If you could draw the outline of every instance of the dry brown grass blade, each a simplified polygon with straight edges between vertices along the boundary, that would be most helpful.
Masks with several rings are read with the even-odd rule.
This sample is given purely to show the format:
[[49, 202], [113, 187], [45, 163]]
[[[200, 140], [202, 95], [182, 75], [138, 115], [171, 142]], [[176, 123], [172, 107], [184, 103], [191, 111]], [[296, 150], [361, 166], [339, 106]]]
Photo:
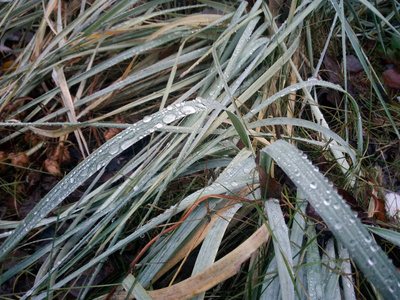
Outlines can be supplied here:
[[78, 128], [77, 126], [64, 127], [57, 129], [53, 130], [49, 130], [38, 128], [31, 126], [27, 127], [33, 132], [36, 134], [43, 136], [52, 138], [56, 138], [67, 135], [68, 134], [72, 132]]
[[[240, 201], [238, 200], [230, 200], [212, 217], [210, 221], [197, 231], [197, 232], [187, 244], [172, 258], [168, 262], [154, 277], [153, 282], [156, 281], [173, 267], [180, 261], [190, 253], [192, 249], [196, 248], [205, 238], [213, 225], [220, 217], [222, 215], [234, 205]], [[238, 193], [238, 197], [245, 197], [249, 194], [255, 189], [258, 188], [259, 184], [252, 186], [248, 186], [244, 188]]]
[[180, 250], [174, 257], [169, 260], [154, 278], [153, 283], [161, 277], [172, 268], [180, 261], [190, 253], [188, 252], [195, 248], [204, 240], [214, 223], [219, 219], [220, 215], [224, 214], [231, 206], [239, 201], [231, 200], [211, 218], [211, 221], [206, 224], [201, 228], [198, 231], [186, 245], [180, 249]]
[[198, 274], [170, 287], [147, 292], [154, 299], [164, 300], [181, 299], [188, 299], [206, 291], [223, 281], [233, 276], [239, 272], [241, 264], [247, 260], [261, 245], [268, 241], [269, 237], [270, 237], [269, 232], [265, 225], [262, 225], [254, 234], [238, 247], [208, 268], [199, 273]]
[[[288, 96], [288, 101], [289, 99], [286, 115], [289, 119], [294, 117], [293, 112], [295, 111], [296, 91], [295, 92], [291, 92]], [[290, 85], [293, 85], [297, 83], [297, 78], [294, 70], [292, 68], [290, 76]], [[288, 124], [287, 126], [286, 124], [286, 134], [289, 136], [294, 136], [293, 125]], [[295, 66], [298, 67], [299, 61], [299, 50], [297, 50], [293, 56], [292, 59]], [[294, 143], [294, 141], [291, 142]]]
[[[64, 73], [63, 68], [54, 68], [53, 78], [58, 86], [60, 87], [61, 91], [61, 97], [64, 105], [69, 109], [68, 113], [68, 117], [71, 123], [78, 123], [74, 107], [73, 101], [66, 79]], [[90, 153], [88, 146], [80, 128], [77, 128], [74, 132], [80, 149], [82, 153], [83, 157], [86, 157], [84, 149], [85, 148], [87, 154], [91, 154]]]

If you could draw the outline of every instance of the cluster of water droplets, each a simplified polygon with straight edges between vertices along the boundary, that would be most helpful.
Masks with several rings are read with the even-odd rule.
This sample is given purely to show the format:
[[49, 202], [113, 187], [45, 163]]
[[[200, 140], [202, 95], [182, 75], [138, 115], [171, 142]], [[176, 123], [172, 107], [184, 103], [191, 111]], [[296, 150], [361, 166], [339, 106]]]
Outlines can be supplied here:
[[53, 188], [37, 206], [32, 211], [32, 213], [28, 220], [22, 222], [13, 235], [13, 241], [9, 240], [3, 244], [1, 251], [5, 253], [9, 249], [26, 235], [26, 233], [30, 230], [53, 209], [87, 179], [106, 165], [111, 159], [130, 147], [135, 143], [149, 134], [181, 118], [208, 108], [212, 109], [220, 105], [213, 102], [199, 98], [195, 100], [170, 106], [166, 109], [150, 116], [144, 117], [142, 121], [134, 124], [107, 142], [88, 157], [65, 177], [57, 186]]
[[[306, 198], [312, 204], [335, 235], [346, 247], [361, 270], [366, 273], [367, 277], [373, 282], [384, 282], [389, 288], [390, 293], [399, 289], [400, 285], [396, 286], [396, 280], [391, 283], [384, 279], [390, 273], [393, 278], [399, 278], [395, 268], [388, 263], [386, 255], [378, 248], [380, 248], [373, 240], [371, 236], [348, 205], [333, 187], [331, 183], [319, 173], [318, 169], [314, 167], [304, 154], [300, 154], [301, 159], [295, 159], [290, 145], [283, 141], [277, 141], [266, 149], [268, 154], [272, 157], [297, 185], [302, 191]], [[371, 268], [376, 268], [374, 272], [371, 272]], [[387, 274], [381, 277], [380, 274]], [[288, 165], [292, 165], [289, 169]]]

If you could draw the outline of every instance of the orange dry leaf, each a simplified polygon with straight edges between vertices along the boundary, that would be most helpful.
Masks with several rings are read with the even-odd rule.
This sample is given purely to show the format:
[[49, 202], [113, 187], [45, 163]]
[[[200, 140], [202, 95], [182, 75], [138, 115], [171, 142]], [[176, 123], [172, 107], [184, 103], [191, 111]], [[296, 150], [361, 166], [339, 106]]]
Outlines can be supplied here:
[[[104, 132], [103, 135], [106, 141], [110, 140], [112, 138], [122, 131], [124, 130], [120, 128], [110, 128], [110, 129]], [[125, 123], [125, 122], [124, 118], [118, 116], [115, 118], [115, 122], [117, 123], [121, 123], [121, 124]]]
[[52, 174], [53, 175], [62, 175], [60, 168], [60, 167], [57, 161], [50, 159], [46, 159], [44, 162], [44, 166], [45, 170]]
[[383, 75], [384, 81], [386, 86], [393, 88], [399, 89], [400, 87], [400, 75], [398, 71], [394, 69], [389, 69], [385, 71], [384, 70]]
[[9, 61], [7, 61], [3, 63], [2, 68], [2, 72], [3, 74], [9, 71], [10, 72], [12, 72], [16, 70], [16, 66], [11, 66], [13, 65], [15, 61], [13, 60]]
[[17, 166], [23, 167], [27, 167], [29, 164], [29, 159], [27, 155], [24, 153], [20, 152], [15, 155], [14, 153], [10, 153], [8, 157], [11, 158], [11, 163], [16, 166], [16, 170], [17, 169], [19, 169]]
[[70, 154], [67, 148], [62, 144], [63, 143], [59, 144], [51, 154], [49, 158], [51, 160], [58, 161], [61, 165], [61, 163], [70, 162], [71, 159]]
[[110, 129], [104, 132], [103, 135], [105, 139], [105, 141], [107, 141], [114, 137], [115, 136], [123, 130], [119, 128], [110, 128]]
[[34, 134], [28, 134], [30, 133], [26, 134], [25, 134], [24, 138], [25, 142], [32, 146], [36, 146], [41, 140], [39, 136]]
[[8, 158], [6, 153], [4, 151], [0, 151], [0, 171], [3, 171], [7, 169], [7, 165], [6, 165], [1, 162], [5, 162], [7, 159]]

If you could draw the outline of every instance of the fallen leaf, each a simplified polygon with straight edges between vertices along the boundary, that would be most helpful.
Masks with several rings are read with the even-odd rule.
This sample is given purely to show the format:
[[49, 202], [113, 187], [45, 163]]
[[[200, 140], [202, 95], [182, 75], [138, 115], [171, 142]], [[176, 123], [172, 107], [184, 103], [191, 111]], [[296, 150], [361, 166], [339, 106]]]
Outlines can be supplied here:
[[359, 60], [355, 55], [351, 54], [346, 56], [346, 63], [347, 69], [349, 72], [356, 73], [363, 71], [363, 67]]
[[400, 87], [400, 75], [398, 71], [393, 68], [391, 69], [389, 69], [383, 72], [383, 76], [385, 84], [387, 87], [399, 89]]
[[331, 57], [327, 55], [326, 55], [323, 60], [325, 68], [329, 76], [328, 82], [329, 81], [336, 84], [342, 84], [343, 80], [341, 71], [340, 67], [336, 61]]
[[11, 163], [16, 166], [17, 171], [19, 169], [17, 166], [23, 167], [27, 167], [29, 164], [29, 159], [27, 155], [24, 153], [20, 152], [15, 155], [14, 153], [10, 153], [9, 156], [10, 159], [11, 157]]
[[48, 172], [53, 175], [60, 175], [62, 174], [60, 168], [59, 164], [57, 161], [50, 159], [46, 159], [44, 162], [44, 167], [46, 170]]
[[25, 134], [24, 138], [25, 142], [32, 146], [35, 146], [41, 142], [41, 140], [39, 136], [34, 134], [28, 134], [30, 133], [26, 134]]
[[4, 151], [0, 151], [0, 171], [3, 171], [7, 169], [7, 165], [3, 164], [4, 163], [1, 163], [6, 161], [8, 157], [6, 153]]
[[105, 139], [105, 141], [107, 141], [114, 137], [115, 136], [123, 130], [119, 128], [110, 128], [110, 129], [104, 132], [103, 135]]
[[53, 151], [49, 158], [51, 160], [53, 160], [59, 162], [60, 164], [71, 161], [71, 157], [69, 152], [66, 146], [63, 145], [63, 143], [60, 143]]

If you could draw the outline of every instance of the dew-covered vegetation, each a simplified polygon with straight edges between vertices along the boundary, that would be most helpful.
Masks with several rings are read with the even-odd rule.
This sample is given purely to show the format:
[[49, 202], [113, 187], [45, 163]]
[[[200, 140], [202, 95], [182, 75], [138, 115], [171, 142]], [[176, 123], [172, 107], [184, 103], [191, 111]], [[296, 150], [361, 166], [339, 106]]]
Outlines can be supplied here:
[[20, 0], [0, 2], [0, 39], [1, 61], [0, 88], [0, 215], [0, 299], [208, 299], [397, 299], [400, 291], [400, 223], [396, 203], [400, 189], [399, 156], [400, 20], [398, 1], [337, 0], [287, 1], [72, 0]]

